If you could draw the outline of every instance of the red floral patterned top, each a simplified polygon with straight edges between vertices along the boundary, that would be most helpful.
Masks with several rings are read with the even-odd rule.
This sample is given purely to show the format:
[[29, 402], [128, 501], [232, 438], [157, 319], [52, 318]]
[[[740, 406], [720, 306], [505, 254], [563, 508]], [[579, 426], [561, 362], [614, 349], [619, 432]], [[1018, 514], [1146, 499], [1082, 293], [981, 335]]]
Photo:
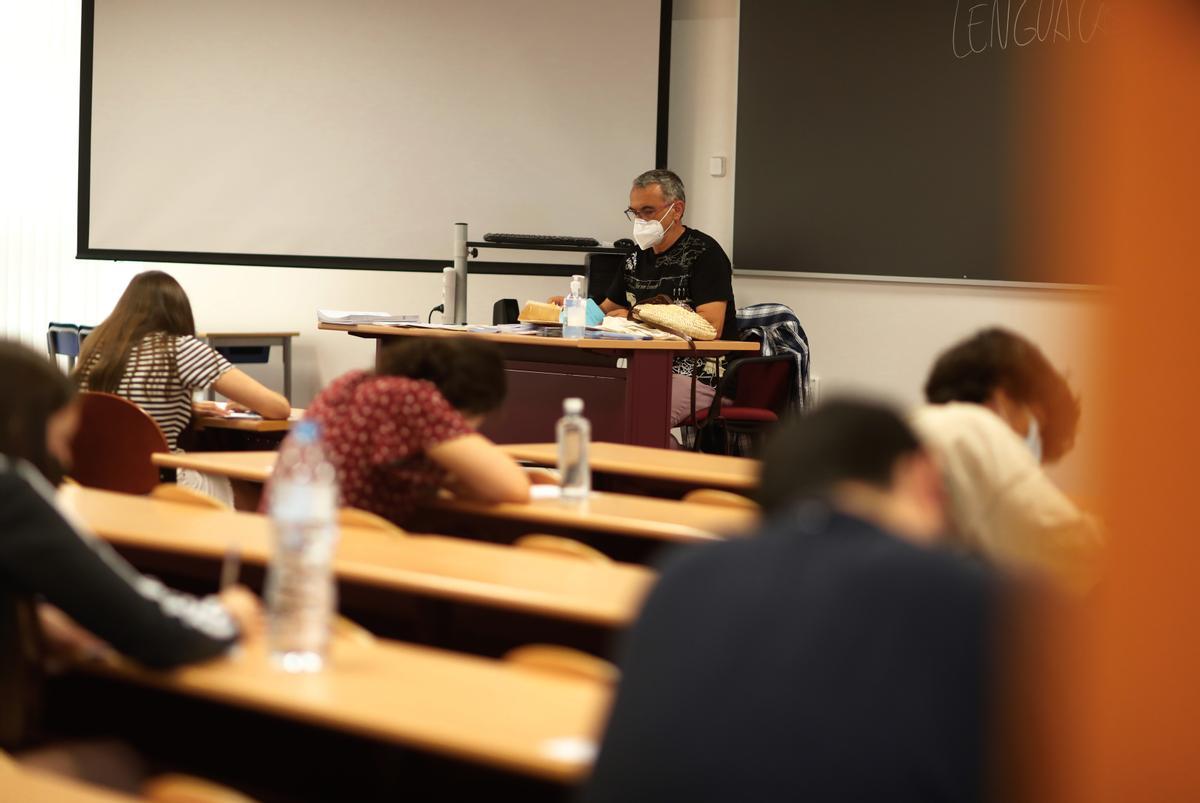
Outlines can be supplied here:
[[441, 443], [476, 432], [459, 412], [452, 407], [431, 382], [398, 376], [380, 376], [364, 371], [352, 371], [331, 382], [307, 408], [306, 417], [320, 422], [325, 452], [337, 471], [341, 489], [341, 505], [369, 510], [402, 526], [420, 500], [432, 496], [446, 479], [446, 471], [426, 455], [426, 450]]

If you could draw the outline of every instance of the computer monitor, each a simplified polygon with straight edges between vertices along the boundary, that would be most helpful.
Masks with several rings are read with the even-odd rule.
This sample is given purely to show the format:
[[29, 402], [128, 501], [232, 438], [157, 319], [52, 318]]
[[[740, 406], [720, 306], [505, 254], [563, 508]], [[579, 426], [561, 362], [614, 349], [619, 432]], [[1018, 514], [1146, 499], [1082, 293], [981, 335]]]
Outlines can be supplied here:
[[585, 258], [585, 267], [586, 289], [587, 295], [599, 305], [603, 302], [615, 276], [624, 269], [626, 255], [609, 253], [588, 253]]

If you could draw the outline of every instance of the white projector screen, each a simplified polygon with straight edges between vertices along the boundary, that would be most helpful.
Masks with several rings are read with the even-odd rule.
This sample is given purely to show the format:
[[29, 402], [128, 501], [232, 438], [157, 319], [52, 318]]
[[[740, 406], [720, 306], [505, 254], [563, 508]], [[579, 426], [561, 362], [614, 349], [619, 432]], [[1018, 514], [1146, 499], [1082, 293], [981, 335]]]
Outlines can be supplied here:
[[[583, 235], [609, 241], [628, 234], [623, 216], [631, 178], [664, 156], [665, 134], [660, 131], [660, 31], [663, 5], [636, 0], [442, 0], [85, 0], [81, 96], [80, 257], [327, 266], [432, 269], [450, 260], [453, 222], [468, 222], [472, 241], [489, 232]], [[486, 260], [517, 252], [494, 251]]]

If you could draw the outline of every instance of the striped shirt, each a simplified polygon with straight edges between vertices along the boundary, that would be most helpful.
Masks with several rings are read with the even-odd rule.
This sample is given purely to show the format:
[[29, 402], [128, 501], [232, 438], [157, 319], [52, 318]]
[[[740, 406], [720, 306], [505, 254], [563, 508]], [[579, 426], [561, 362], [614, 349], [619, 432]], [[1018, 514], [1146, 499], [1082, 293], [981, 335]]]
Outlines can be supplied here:
[[[133, 402], [153, 418], [162, 430], [172, 451], [176, 450], [178, 435], [189, 425], [192, 414], [193, 392], [210, 386], [222, 375], [233, 367], [225, 358], [205, 343], [192, 336], [173, 336], [158, 333], [147, 336], [131, 349], [123, 376], [115, 393]], [[81, 390], [88, 390], [87, 375], [94, 360], [82, 371]]]

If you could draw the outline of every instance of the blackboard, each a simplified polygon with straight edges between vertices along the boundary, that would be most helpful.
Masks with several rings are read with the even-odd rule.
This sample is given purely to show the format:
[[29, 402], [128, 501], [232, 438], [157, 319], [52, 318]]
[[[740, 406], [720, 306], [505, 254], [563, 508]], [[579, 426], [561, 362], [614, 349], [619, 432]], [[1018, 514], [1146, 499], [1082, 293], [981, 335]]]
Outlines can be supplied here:
[[[755, 0], [741, 3], [733, 263], [736, 268], [818, 273], [944, 279], [1039, 281], [1048, 278], [1029, 256], [1031, 243], [1046, 220], [1031, 221], [1032, 168], [1051, 128], [1062, 123], [1042, 100], [1041, 88], [1099, 37], [1111, 35], [1111, 3], [1088, 0]], [[1054, 281], [1084, 282], [1085, 265], [1056, 264]]]

